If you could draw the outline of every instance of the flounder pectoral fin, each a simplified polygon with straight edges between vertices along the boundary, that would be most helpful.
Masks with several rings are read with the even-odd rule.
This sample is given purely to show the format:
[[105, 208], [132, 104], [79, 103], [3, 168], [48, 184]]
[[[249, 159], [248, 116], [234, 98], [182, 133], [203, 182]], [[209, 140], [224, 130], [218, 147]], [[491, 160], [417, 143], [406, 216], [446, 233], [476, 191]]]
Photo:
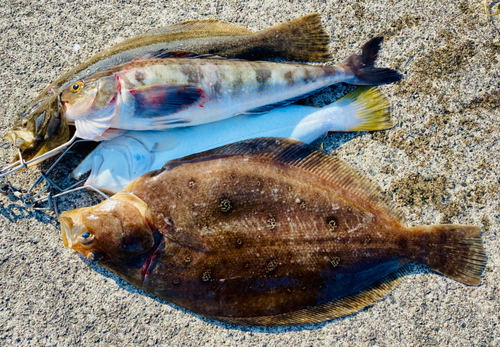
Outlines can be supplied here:
[[158, 229], [165, 237], [174, 242], [180, 245], [197, 251], [204, 252], [209, 252], [210, 249], [200, 234], [194, 233], [178, 228], [165, 227]]
[[135, 117], [144, 118], [154, 118], [164, 116], [178, 112], [189, 107], [202, 99], [202, 90], [195, 86], [191, 85], [167, 84], [156, 85], [131, 89], [129, 91], [135, 102]]
[[332, 301], [314, 307], [287, 313], [269, 316], [237, 318], [219, 316], [210, 318], [233, 324], [249, 326], [277, 326], [298, 325], [318, 323], [353, 314], [383, 299], [389, 294], [398, 286], [402, 279], [408, 272], [408, 266], [403, 266], [357, 293], [336, 299]]

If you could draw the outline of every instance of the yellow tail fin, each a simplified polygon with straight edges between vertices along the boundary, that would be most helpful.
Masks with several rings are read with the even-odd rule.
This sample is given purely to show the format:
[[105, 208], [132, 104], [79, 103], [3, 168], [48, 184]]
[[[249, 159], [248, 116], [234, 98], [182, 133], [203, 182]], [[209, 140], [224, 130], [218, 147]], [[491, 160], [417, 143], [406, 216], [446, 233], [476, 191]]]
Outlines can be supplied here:
[[390, 104], [389, 99], [376, 87], [364, 86], [358, 88], [339, 99], [336, 103], [337, 105], [346, 106], [345, 109], [350, 119], [346, 131], [365, 131], [382, 130], [390, 128], [395, 125], [390, 116]]

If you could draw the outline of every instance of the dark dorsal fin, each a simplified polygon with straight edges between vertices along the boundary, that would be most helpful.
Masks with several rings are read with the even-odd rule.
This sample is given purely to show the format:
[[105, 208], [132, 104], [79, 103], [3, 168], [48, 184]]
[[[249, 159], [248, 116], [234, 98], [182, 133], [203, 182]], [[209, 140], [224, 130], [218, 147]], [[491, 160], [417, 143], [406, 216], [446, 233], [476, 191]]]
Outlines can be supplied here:
[[357, 312], [383, 299], [394, 290], [402, 280], [402, 277], [408, 273], [408, 267], [404, 266], [374, 283], [360, 292], [317, 306], [292, 312], [281, 314], [268, 316], [241, 318], [223, 317], [219, 316], [210, 318], [233, 324], [251, 326], [280, 326], [310, 324], [322, 322], [349, 315]]
[[321, 151], [324, 149], [324, 140], [326, 139], [327, 135], [328, 134], [323, 134], [325, 135], [322, 135], [312, 142], [310, 144], [312, 147], [317, 149]]
[[257, 156], [272, 161], [276, 161], [303, 169], [318, 177], [329, 181], [344, 191], [365, 201], [405, 226], [404, 217], [392, 202], [383, 195], [381, 189], [336, 156], [326, 154], [305, 143], [293, 139], [273, 138], [258, 138], [238, 142], [211, 150], [171, 161], [164, 166], [162, 171], [169, 170], [186, 163], [202, 161], [218, 158], [241, 156]]
[[280, 101], [275, 103], [262, 106], [243, 112], [240, 114], [249, 115], [259, 115], [267, 113], [276, 108], [283, 107], [291, 104], [297, 101], [307, 97], [323, 89], [324, 88], [320, 88], [313, 91], [300, 95], [296, 96], [292, 98]]

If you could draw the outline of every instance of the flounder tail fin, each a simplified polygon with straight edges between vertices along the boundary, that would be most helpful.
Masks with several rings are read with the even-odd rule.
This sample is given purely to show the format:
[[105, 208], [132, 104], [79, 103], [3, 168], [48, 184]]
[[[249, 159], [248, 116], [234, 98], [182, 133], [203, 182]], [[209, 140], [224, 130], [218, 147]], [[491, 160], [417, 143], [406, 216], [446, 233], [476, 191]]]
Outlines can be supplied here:
[[[470, 285], [480, 285], [480, 277], [485, 266], [487, 258], [482, 243], [480, 227], [475, 226], [453, 225], [434, 225], [432, 226], [422, 226], [411, 228], [423, 232], [424, 237], [419, 239], [421, 250], [415, 260], [422, 263], [435, 271], [460, 282]], [[419, 231], [418, 235], [423, 235]]]
[[347, 73], [354, 76], [353, 80], [347, 82], [356, 85], [378, 85], [389, 84], [398, 81], [402, 78], [401, 74], [394, 70], [389, 68], [379, 68], [375, 67], [375, 61], [377, 60], [383, 38], [384, 37], [375, 37], [364, 44], [361, 49], [361, 55], [353, 54], [345, 61], [343, 65]]
[[330, 38], [324, 29], [321, 22], [319, 14], [312, 14], [260, 31], [257, 34], [270, 43], [269, 48], [272, 52], [263, 52], [265, 56], [277, 56], [294, 60], [312, 61], [325, 62], [330, 61], [332, 57], [329, 52], [329, 46]]
[[341, 108], [345, 115], [345, 131], [367, 131], [382, 130], [390, 128], [395, 125], [390, 116], [390, 103], [388, 98], [376, 87], [363, 86], [358, 88], [344, 96], [335, 102], [332, 106], [337, 106]]

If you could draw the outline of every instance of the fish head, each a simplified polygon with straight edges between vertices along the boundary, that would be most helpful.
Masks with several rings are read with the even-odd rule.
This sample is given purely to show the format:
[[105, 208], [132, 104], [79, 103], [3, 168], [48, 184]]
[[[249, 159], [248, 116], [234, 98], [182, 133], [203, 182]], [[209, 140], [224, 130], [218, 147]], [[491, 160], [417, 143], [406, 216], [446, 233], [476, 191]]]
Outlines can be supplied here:
[[95, 77], [74, 82], [64, 89], [61, 96], [61, 101], [64, 113], [68, 120], [73, 120], [87, 116], [104, 108], [116, 100], [119, 89], [119, 83], [115, 76], [105, 76], [103, 77]]
[[135, 257], [150, 252], [155, 246], [161, 235], [155, 227], [149, 207], [140, 199], [131, 193], [120, 193], [95, 206], [76, 209], [62, 213], [59, 219], [61, 226], [62, 239], [65, 246], [79, 252], [88, 259], [95, 262], [104, 262], [114, 268], [113, 264], [123, 264], [129, 262]]
[[12, 128], [5, 134], [4, 138], [9, 141], [20, 150], [25, 161], [35, 158], [68, 141], [70, 134], [68, 125], [61, 113], [61, 107], [59, 95], [55, 94], [51, 94], [42, 98], [20, 113], [19, 117]]

